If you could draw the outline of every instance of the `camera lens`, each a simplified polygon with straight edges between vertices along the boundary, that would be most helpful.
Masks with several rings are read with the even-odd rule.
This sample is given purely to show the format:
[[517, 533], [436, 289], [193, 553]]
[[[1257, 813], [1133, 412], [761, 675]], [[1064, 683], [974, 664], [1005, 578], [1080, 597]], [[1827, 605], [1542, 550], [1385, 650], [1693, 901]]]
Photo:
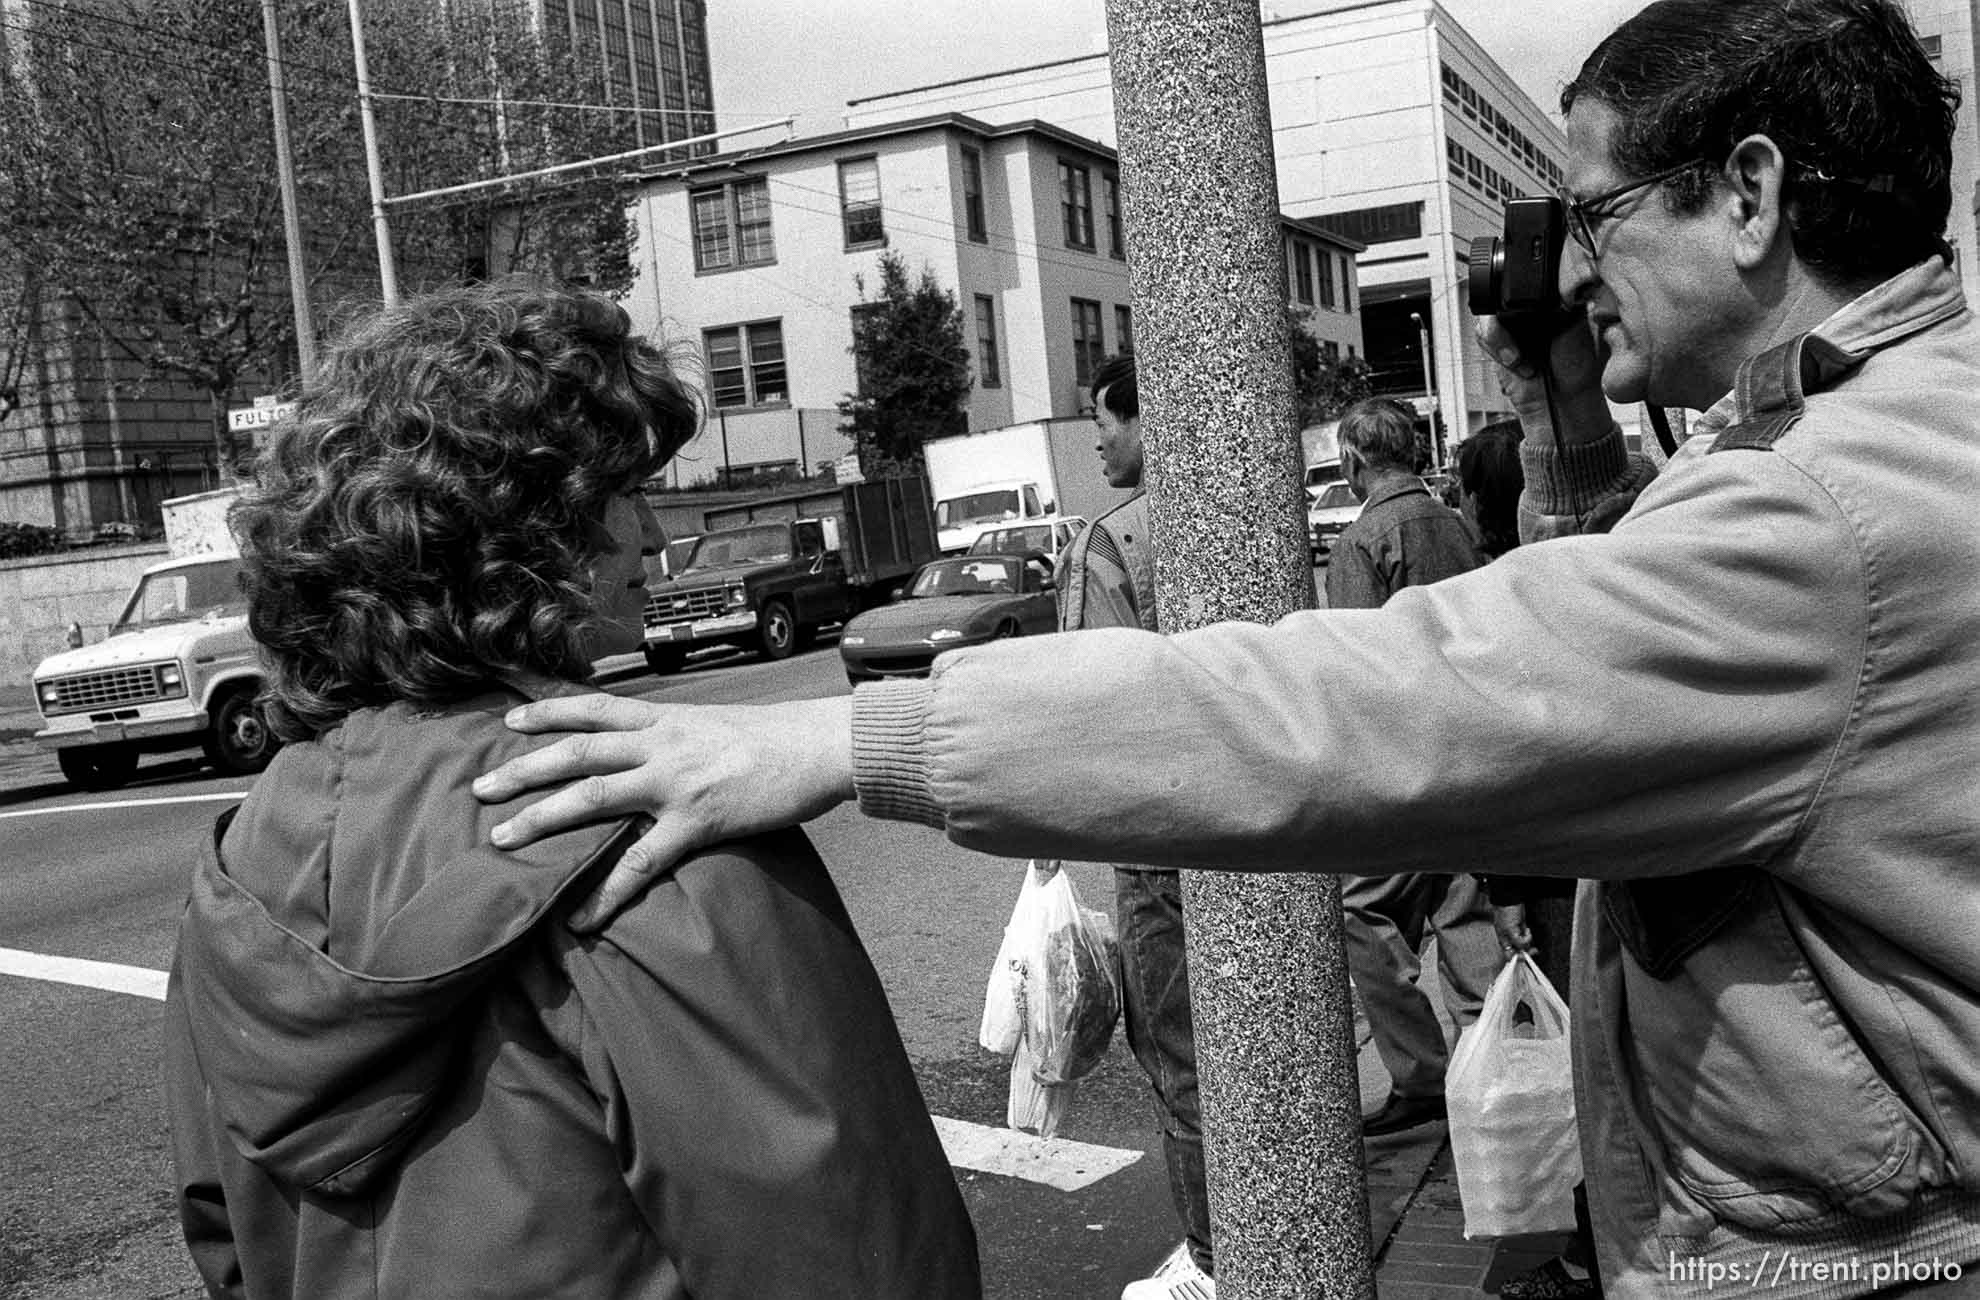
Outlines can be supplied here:
[[1470, 246], [1468, 280], [1468, 301], [1470, 310], [1474, 316], [1499, 315], [1503, 306], [1505, 250], [1501, 240], [1495, 237], [1481, 237], [1473, 240]]

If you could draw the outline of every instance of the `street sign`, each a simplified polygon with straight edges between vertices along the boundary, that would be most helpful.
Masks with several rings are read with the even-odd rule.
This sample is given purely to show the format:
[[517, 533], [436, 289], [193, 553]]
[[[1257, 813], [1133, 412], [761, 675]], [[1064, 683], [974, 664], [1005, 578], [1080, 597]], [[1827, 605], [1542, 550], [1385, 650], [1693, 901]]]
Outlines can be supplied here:
[[253, 406], [228, 408], [228, 427], [231, 432], [247, 432], [265, 429], [279, 420], [289, 418], [295, 414], [298, 405], [293, 401], [283, 401], [272, 398], [256, 398]]

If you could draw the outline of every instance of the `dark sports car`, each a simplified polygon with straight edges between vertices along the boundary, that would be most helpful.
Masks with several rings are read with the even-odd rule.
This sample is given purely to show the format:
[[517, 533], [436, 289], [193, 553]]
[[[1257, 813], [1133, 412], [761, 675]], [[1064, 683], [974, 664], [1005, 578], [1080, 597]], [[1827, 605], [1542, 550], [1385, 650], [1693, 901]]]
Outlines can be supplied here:
[[938, 560], [922, 567], [894, 603], [860, 613], [845, 625], [839, 643], [848, 678], [855, 683], [884, 677], [925, 675], [937, 653], [1003, 637], [1056, 631], [1056, 611], [1049, 571], [1041, 556], [969, 555]]

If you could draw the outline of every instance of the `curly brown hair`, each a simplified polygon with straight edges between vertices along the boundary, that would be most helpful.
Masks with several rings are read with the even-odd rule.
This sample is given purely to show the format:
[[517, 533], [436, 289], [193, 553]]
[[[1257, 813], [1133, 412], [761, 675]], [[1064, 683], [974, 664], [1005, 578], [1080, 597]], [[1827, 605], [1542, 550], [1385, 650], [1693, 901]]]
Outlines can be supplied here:
[[233, 510], [252, 628], [272, 671], [262, 702], [272, 727], [287, 740], [317, 735], [359, 708], [396, 701], [438, 705], [473, 694], [503, 674], [517, 671], [581, 681], [590, 671], [581, 632], [593, 609], [586, 567], [608, 544], [600, 522], [612, 497], [635, 489], [697, 432], [703, 416], [696, 390], [679, 380], [666, 350], [632, 334], [626, 312], [601, 295], [530, 281], [510, 281], [435, 291], [381, 310], [350, 327], [334, 345], [257, 462], [255, 482]]

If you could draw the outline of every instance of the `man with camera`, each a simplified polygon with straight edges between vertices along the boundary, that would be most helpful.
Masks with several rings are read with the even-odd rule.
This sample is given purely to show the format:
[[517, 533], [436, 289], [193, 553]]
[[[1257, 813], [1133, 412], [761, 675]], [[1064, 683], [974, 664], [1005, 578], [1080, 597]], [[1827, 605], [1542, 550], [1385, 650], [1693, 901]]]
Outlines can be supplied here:
[[1555, 532], [1594, 522], [1629, 474], [1601, 397], [1703, 409], [1695, 435], [1607, 533], [1524, 547], [1475, 572], [1400, 592], [1380, 610], [1297, 613], [1269, 627], [1226, 623], [1167, 637], [1123, 628], [1011, 641], [943, 656], [929, 681], [863, 685], [850, 697], [754, 709], [686, 709], [596, 696], [527, 706], [512, 726], [586, 731], [514, 761], [476, 786], [485, 799], [590, 774], [510, 818], [497, 843], [522, 843], [563, 824], [643, 809], [656, 823], [585, 913], [592, 923], [693, 846], [819, 814], [844, 799], [992, 853], [1277, 871], [1501, 871], [1583, 877], [1576, 924], [1577, 1097], [1604, 1287], [1622, 1297], [1706, 1292], [1731, 1278], [1774, 1296], [1848, 1297], [1899, 1285], [1954, 1295], [1980, 1245], [1980, 784], [1971, 777], [1980, 726], [1980, 334], [1942, 244], [1956, 98], [1891, 0], [1659, 0], [1604, 40], [1563, 95], [1571, 159], [1557, 291], [1588, 323], [1517, 333], [1549, 348], [1508, 383], [1533, 438], [1558, 440]]

